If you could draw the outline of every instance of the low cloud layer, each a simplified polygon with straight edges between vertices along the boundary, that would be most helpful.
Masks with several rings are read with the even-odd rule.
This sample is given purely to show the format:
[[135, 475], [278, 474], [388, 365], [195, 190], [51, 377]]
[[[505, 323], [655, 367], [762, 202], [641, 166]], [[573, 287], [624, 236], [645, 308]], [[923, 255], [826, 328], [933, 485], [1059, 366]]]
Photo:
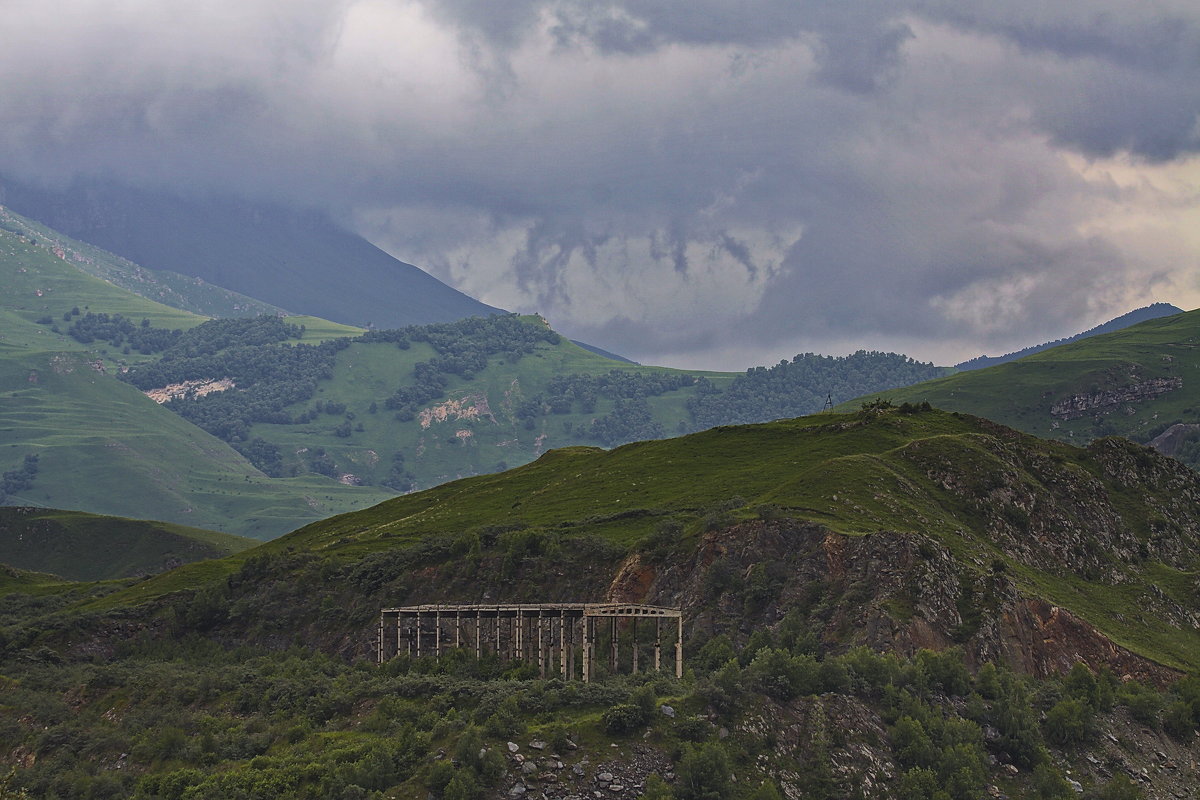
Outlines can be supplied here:
[[327, 210], [393, 253], [493, 305], [545, 314], [562, 331], [642, 360], [734, 369], [809, 350], [895, 349], [944, 362], [1062, 336], [1155, 299], [1197, 306], [1200, 215], [1200, 13], [1191, 2], [1159, 2], [1152, 8], [1102, 0], [1079, 7], [1015, 0], [1003, 4], [938, 0], [908, 2], [616, 2], [440, 0], [213, 0], [204, 4], [126, 0], [71, 0], [69, 13], [36, 0], [10, 0], [0, 21], [0, 173], [47, 182], [96, 175], [187, 192], [229, 192]]

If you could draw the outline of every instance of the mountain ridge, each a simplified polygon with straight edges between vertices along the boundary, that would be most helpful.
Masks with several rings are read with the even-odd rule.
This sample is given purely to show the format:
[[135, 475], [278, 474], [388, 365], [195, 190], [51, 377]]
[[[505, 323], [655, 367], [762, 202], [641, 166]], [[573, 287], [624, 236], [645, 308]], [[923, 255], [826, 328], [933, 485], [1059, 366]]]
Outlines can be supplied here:
[[343, 230], [318, 212], [300, 213], [278, 206], [224, 198], [191, 199], [99, 181], [78, 181], [62, 190], [48, 190], [4, 180], [0, 184], [0, 201], [26, 216], [148, 268], [192, 276], [288, 310], [361, 327], [388, 327], [446, 321], [501, 312], [444, 284], [417, 267], [401, 262], [362, 238]]
[[1168, 303], [1157, 302], [1133, 310], [1078, 334], [1060, 339], [1031, 346], [996, 357], [981, 355], [955, 365], [955, 369], [966, 371], [983, 368], [1020, 359], [1026, 356], [1062, 345], [1105, 333], [1114, 332], [1150, 319], [1182, 313], [1182, 309]]

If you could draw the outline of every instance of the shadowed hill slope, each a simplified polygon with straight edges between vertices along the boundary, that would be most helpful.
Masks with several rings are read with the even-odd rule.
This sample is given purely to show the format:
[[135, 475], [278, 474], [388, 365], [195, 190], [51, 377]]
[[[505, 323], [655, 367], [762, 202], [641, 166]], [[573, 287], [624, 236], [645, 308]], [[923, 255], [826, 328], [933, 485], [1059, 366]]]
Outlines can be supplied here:
[[400, 261], [316, 213], [299, 213], [279, 207], [217, 198], [193, 200], [105, 183], [79, 183], [62, 190], [42, 190], [5, 180], [0, 202], [61, 232], [103, 248], [148, 268], [192, 276], [299, 314], [307, 314], [347, 324], [387, 328], [499, 313], [494, 309], [446, 285], [420, 269]]
[[247, 549], [259, 543], [251, 539], [172, 524], [30, 507], [0, 507], [0, 562], [24, 570], [54, 574], [73, 580], [102, 580], [159, 573], [186, 563], [221, 557]]

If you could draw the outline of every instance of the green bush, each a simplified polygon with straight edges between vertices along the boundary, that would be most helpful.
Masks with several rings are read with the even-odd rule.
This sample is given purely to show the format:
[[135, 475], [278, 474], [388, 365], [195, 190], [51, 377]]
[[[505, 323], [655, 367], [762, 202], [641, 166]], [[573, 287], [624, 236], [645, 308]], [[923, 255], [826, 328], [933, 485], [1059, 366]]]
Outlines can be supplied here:
[[721, 746], [715, 743], [710, 743], [697, 746], [687, 746], [676, 769], [677, 776], [675, 794], [679, 800], [726, 800], [732, 795], [732, 784], [730, 778], [732, 771], [728, 755]]
[[614, 735], [621, 735], [629, 733], [646, 724], [647, 716], [640, 706], [630, 703], [622, 703], [611, 707], [603, 713], [601, 719], [604, 730], [608, 733]]

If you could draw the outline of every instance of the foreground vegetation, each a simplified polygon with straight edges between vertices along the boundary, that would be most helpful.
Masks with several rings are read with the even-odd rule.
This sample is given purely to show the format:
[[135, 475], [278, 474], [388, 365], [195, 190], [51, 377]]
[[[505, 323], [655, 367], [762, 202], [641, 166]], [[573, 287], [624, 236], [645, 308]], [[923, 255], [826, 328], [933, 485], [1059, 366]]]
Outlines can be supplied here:
[[[39, 626], [30, 622], [68, 599], [11, 593], [1, 601], [0, 656], [0, 751], [17, 767], [6, 795], [54, 798], [305, 798], [433, 797], [460, 800], [506, 791], [520, 781], [547, 791], [586, 792], [602, 770], [631, 775], [640, 785], [629, 794], [685, 800], [780, 797], [780, 789], [816, 800], [857, 796], [852, 785], [875, 786], [862, 796], [969, 800], [995, 784], [1013, 796], [1052, 799], [1077, 797], [1064, 775], [1075, 774], [1085, 797], [1112, 800], [1145, 796], [1125, 772], [1138, 756], [1130, 744], [1089, 769], [1086, 756], [1101, 751], [1102, 736], [1130, 717], [1186, 748], [1200, 722], [1200, 679], [1186, 678], [1165, 692], [1079, 667], [1060, 679], [1036, 681], [988, 664], [972, 676], [958, 652], [921, 652], [909, 660], [860, 648], [838, 655], [826, 652], [796, 614], [760, 631], [736, 653], [727, 635], [688, 643], [694, 655], [684, 681], [655, 674], [606, 678], [591, 684], [537, 678], [535, 666], [449, 654], [439, 659], [398, 659], [381, 666], [297, 648], [268, 653], [250, 645], [230, 648], [186, 629], [144, 634], [119, 643], [108, 658], [64, 655], [39, 643]], [[505, 743], [514, 741], [532, 760], [546, 755], [564, 767], [523, 774]], [[646, 752], [668, 782], [621, 763]], [[525, 746], [540, 739], [545, 751]]]

